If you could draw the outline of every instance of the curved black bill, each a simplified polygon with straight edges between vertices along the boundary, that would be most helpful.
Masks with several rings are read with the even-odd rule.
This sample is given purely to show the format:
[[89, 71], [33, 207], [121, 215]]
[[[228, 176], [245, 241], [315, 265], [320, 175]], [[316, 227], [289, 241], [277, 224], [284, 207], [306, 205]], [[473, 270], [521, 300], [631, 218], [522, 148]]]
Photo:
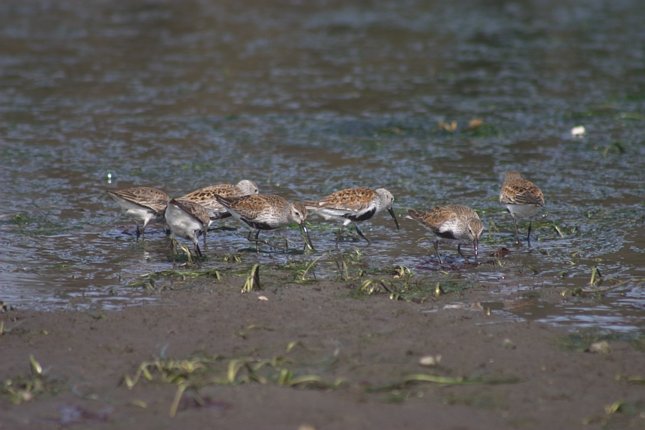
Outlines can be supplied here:
[[314, 248], [309, 235], [308, 231], [306, 227], [303, 222], [303, 224], [300, 224], [300, 227], [302, 235], [306, 245], [310, 250], [315, 251], [315, 248]]
[[389, 213], [392, 217], [393, 218], [396, 225], [397, 230], [399, 230], [400, 229], [398, 221], [395, 214], [393, 210], [393, 208], [389, 208], [388, 211]]

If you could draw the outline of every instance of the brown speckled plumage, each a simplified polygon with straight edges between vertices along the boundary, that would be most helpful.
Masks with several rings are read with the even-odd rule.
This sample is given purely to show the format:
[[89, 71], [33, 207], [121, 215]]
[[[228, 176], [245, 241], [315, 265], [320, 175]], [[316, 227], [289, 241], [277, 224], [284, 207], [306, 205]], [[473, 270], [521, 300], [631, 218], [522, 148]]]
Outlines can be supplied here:
[[108, 193], [119, 205], [126, 214], [137, 220], [142, 222], [142, 227], [136, 226], [136, 234], [137, 238], [144, 234], [147, 224], [154, 219], [161, 219], [167, 204], [169, 197], [166, 193], [158, 189], [150, 187], [134, 187], [117, 190], [109, 190]]
[[305, 241], [309, 247], [313, 249], [308, 233], [304, 225], [307, 215], [307, 210], [303, 204], [299, 203], [293, 203], [282, 197], [277, 195], [252, 194], [252, 195], [237, 197], [228, 197], [216, 196], [217, 201], [225, 207], [235, 218], [240, 220], [252, 228], [256, 230], [256, 241], [260, 230], [270, 230], [285, 226], [293, 222], [298, 224], [302, 230]]
[[332, 220], [339, 221], [346, 225], [353, 222], [357, 233], [369, 243], [369, 241], [363, 234], [356, 223], [364, 221], [372, 218], [377, 214], [384, 210], [388, 211], [394, 220], [398, 230], [399, 227], [398, 221], [392, 207], [394, 199], [393, 195], [387, 190], [383, 188], [373, 190], [365, 187], [360, 187], [356, 188], [350, 188], [337, 191], [317, 201], [305, 203], [308, 210], [317, 214], [327, 220]]
[[207, 211], [201, 204], [188, 200], [179, 198], [177, 199], [173, 199], [170, 203], [174, 204], [180, 208], [189, 215], [196, 219], [200, 223], [206, 227], [210, 223], [210, 219]]
[[[515, 230], [516, 243], [520, 244], [519, 235], [518, 218], [531, 218], [544, 206], [545, 202], [543, 193], [539, 187], [516, 171], [510, 171], [506, 173], [501, 189], [499, 199], [501, 204], [505, 205], [507, 209], [513, 218]], [[527, 243], [530, 248], [531, 225], [531, 221], [529, 221], [527, 236]]]
[[323, 198], [317, 202], [315, 202], [315, 206], [319, 208], [327, 208], [343, 210], [354, 212], [358, 212], [363, 211], [374, 205], [374, 202], [378, 197], [377, 193], [371, 189], [363, 187], [359, 187], [357, 188], [350, 188], [337, 191]]
[[[468, 241], [472, 243], [475, 255], [476, 257], [478, 253], [478, 242], [484, 227], [477, 213], [472, 209], [466, 206], [460, 205], [447, 205], [445, 206], [438, 206], [428, 211], [417, 211], [411, 208], [408, 212], [408, 218], [415, 220], [433, 232], [436, 237], [434, 244], [436, 253], [441, 263], [441, 258], [438, 251], [438, 240], [443, 239], [462, 241]], [[458, 252], [463, 256], [460, 249], [460, 245], [458, 245]]]
[[247, 180], [243, 180], [236, 184], [217, 184], [201, 188], [191, 192], [181, 197], [181, 199], [188, 200], [198, 203], [208, 210], [210, 218], [214, 220], [229, 217], [230, 213], [217, 201], [216, 196], [229, 197], [238, 197], [246, 195], [257, 194], [258, 190], [257, 186], [251, 181]]
[[169, 199], [168, 194], [161, 190], [150, 187], [133, 187], [117, 190], [109, 190], [107, 193], [116, 199], [122, 199], [132, 203], [149, 209], [160, 215], [164, 213], [163, 212]]
[[542, 207], [545, 203], [544, 196], [540, 188], [536, 186], [533, 182], [524, 178], [520, 173], [514, 171], [510, 171], [506, 173], [501, 189], [500, 196], [500, 203], [505, 204], [518, 205], [533, 205]]

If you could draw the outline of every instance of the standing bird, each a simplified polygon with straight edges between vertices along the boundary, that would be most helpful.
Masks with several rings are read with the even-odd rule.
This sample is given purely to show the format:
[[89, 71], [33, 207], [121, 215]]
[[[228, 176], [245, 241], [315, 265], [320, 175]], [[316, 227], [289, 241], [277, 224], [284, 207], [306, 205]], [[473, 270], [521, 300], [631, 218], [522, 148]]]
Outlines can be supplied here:
[[217, 195], [224, 197], [238, 197], [246, 195], [258, 194], [259, 190], [256, 184], [249, 180], [242, 180], [235, 184], [230, 184], [222, 183], [201, 188], [191, 192], [181, 197], [181, 199], [189, 200], [202, 205], [209, 213], [210, 219], [213, 221], [232, 216], [227, 209], [218, 202], [216, 198]]
[[429, 211], [421, 212], [410, 208], [407, 218], [415, 220], [433, 232], [436, 237], [434, 244], [435, 252], [441, 265], [442, 261], [438, 248], [440, 239], [459, 241], [458, 246], [458, 252], [463, 258], [467, 259], [460, 249], [461, 242], [467, 240], [473, 244], [475, 259], [477, 259], [479, 239], [484, 227], [479, 217], [475, 211], [467, 206], [457, 205], [436, 206]]
[[[519, 172], [514, 171], [510, 171], [506, 173], [501, 189], [500, 196], [500, 203], [506, 206], [514, 221], [516, 242], [519, 246], [520, 243], [517, 218], [530, 218], [538, 212], [545, 204], [543, 192], [534, 183], [524, 178]], [[530, 247], [531, 224], [531, 220], [529, 220], [527, 239], [528, 246]]]
[[374, 190], [367, 188], [359, 187], [361, 188], [350, 188], [337, 191], [316, 202], [309, 202], [305, 203], [307, 209], [317, 214], [327, 220], [334, 220], [342, 222], [343, 227], [352, 222], [359, 236], [366, 240], [369, 244], [370, 242], [359, 228], [357, 223], [363, 221], [370, 219], [383, 210], [386, 209], [394, 220], [397, 230], [399, 229], [398, 221], [392, 207], [394, 197], [388, 190], [381, 188]]
[[298, 202], [290, 202], [281, 196], [275, 195], [252, 194], [252, 195], [237, 197], [230, 197], [216, 196], [217, 201], [229, 211], [233, 217], [245, 223], [255, 231], [256, 251], [260, 230], [272, 230], [289, 224], [293, 222], [298, 223], [306, 245], [312, 250], [314, 249], [307, 230], [304, 224], [307, 216], [307, 211], [304, 205]]
[[166, 193], [158, 189], [150, 187], [134, 187], [118, 190], [109, 190], [108, 193], [120, 206], [125, 213], [139, 221], [143, 222], [142, 228], [136, 223], [136, 235], [137, 239], [144, 234], [145, 229], [148, 223], [153, 219], [158, 220], [162, 219], [167, 204], [170, 198]]
[[189, 240], [193, 243], [195, 252], [197, 256], [202, 257], [202, 253], [199, 247], [198, 240], [200, 235], [204, 235], [204, 245], [206, 244], [205, 237], [208, 227], [211, 221], [207, 210], [199, 204], [188, 200], [178, 199], [172, 199], [168, 204], [164, 214], [165, 220], [170, 230], [171, 241], [174, 252], [176, 242], [175, 237], [178, 236]]

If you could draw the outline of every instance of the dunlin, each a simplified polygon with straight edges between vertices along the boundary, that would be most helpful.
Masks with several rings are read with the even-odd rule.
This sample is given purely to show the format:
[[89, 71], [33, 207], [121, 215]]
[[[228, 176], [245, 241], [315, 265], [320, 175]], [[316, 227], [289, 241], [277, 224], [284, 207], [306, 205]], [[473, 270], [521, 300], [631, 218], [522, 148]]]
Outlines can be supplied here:
[[231, 215], [227, 209], [218, 202], [215, 196], [218, 195], [224, 197], [237, 197], [254, 194], [258, 194], [258, 188], [256, 184], [249, 180], [242, 180], [236, 184], [230, 184], [222, 183], [201, 188], [191, 192], [181, 197], [181, 199], [189, 200], [202, 205], [209, 213], [211, 220], [216, 220], [228, 217]]
[[343, 226], [353, 223], [358, 234], [369, 243], [370, 241], [365, 236], [359, 228], [357, 223], [363, 221], [370, 219], [383, 210], [386, 209], [394, 220], [397, 229], [399, 229], [398, 221], [392, 207], [394, 197], [388, 190], [381, 188], [375, 190], [361, 187], [345, 189], [333, 193], [316, 202], [306, 202], [307, 209], [321, 216], [326, 220], [333, 220], [342, 222]]
[[227, 209], [233, 217], [243, 222], [256, 231], [255, 235], [256, 245], [260, 230], [272, 230], [289, 224], [293, 222], [297, 223], [300, 227], [306, 245], [312, 250], [314, 249], [307, 230], [304, 223], [307, 216], [307, 211], [304, 205], [298, 202], [290, 202], [281, 196], [275, 195], [252, 194], [252, 195], [237, 197], [230, 197], [216, 196], [217, 201]]
[[137, 222], [136, 229], [137, 240], [143, 234], [148, 223], [154, 219], [160, 220], [163, 216], [169, 197], [166, 193], [158, 189], [149, 187], [133, 187], [119, 190], [109, 190], [108, 193], [120, 206], [125, 213], [130, 216], [143, 223], [141, 228]]
[[474, 253], [476, 259], [478, 254], [478, 247], [479, 239], [484, 227], [477, 213], [469, 207], [460, 205], [448, 205], [444, 206], [438, 206], [428, 211], [422, 212], [410, 209], [407, 218], [415, 220], [433, 232], [436, 237], [434, 244], [435, 252], [441, 264], [442, 260], [438, 249], [440, 240], [455, 240], [459, 241], [458, 248], [458, 252], [462, 257], [466, 258], [460, 248], [462, 241], [470, 241], [473, 245]]
[[[515, 229], [516, 243], [520, 244], [517, 218], [530, 218], [537, 213], [539, 209], [543, 207], [545, 203], [542, 191], [532, 182], [524, 178], [520, 173], [514, 171], [510, 171], [506, 173], [501, 189], [500, 196], [500, 203], [506, 206], [514, 221]], [[528, 246], [530, 247], [531, 221], [529, 220], [527, 239]]]
[[196, 254], [201, 257], [202, 253], [199, 247], [198, 241], [199, 235], [204, 235], [204, 245], [205, 243], [205, 236], [210, 222], [210, 218], [207, 210], [199, 204], [189, 200], [177, 199], [173, 199], [168, 204], [164, 214], [165, 220], [170, 230], [174, 251], [175, 245], [175, 237], [181, 237], [189, 240], [193, 243]]

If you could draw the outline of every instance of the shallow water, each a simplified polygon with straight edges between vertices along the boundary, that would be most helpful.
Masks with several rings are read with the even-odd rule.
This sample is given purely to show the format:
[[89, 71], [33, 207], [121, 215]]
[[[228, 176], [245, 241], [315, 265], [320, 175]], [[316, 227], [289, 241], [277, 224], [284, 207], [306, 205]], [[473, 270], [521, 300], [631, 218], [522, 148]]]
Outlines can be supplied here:
[[[157, 186], [176, 196], [210, 183], [254, 179], [263, 192], [277, 192], [291, 198], [312, 199], [346, 186], [385, 186], [396, 195], [396, 210], [402, 219], [407, 207], [426, 208], [446, 202], [467, 204], [479, 210], [488, 228], [480, 250], [485, 257], [503, 245], [513, 252], [498, 263], [464, 266], [451, 246], [443, 247], [456, 278], [490, 289], [491, 302], [531, 297], [527, 307], [505, 306], [518, 317], [561, 325], [623, 331], [644, 330], [645, 300], [643, 173], [645, 108], [644, 2], [636, 1], [538, 1], [388, 2], [302, 2], [42, 1], [7, 1], [0, 3], [0, 181], [5, 199], [0, 214], [0, 299], [14, 306], [42, 309], [96, 306], [110, 308], [153, 301], [154, 297], [127, 285], [139, 275], [173, 267], [161, 226], [153, 226], [145, 243], [136, 243], [131, 235], [133, 225], [106, 196], [105, 189], [141, 185]], [[431, 281], [439, 272], [423, 229], [403, 218], [398, 232], [386, 214], [361, 227], [373, 244], [342, 242], [341, 249], [360, 248], [370, 267], [403, 265]], [[543, 188], [548, 206], [535, 226], [534, 250], [512, 248], [512, 221], [496, 201], [502, 175], [509, 168], [521, 171]], [[206, 267], [219, 267], [224, 256], [249, 247], [243, 231], [211, 232]], [[316, 257], [293, 254], [242, 252], [244, 262], [279, 263]], [[319, 252], [334, 251], [334, 228], [312, 223], [312, 238]], [[603, 275], [600, 286], [588, 286], [593, 266]], [[302, 242], [295, 228], [285, 233], [296, 248]], [[583, 124], [587, 134], [576, 139], [569, 130]], [[335, 273], [322, 267], [317, 276], [333, 278]], [[482, 127], [468, 128], [471, 119], [482, 119]], [[441, 129], [453, 121], [458, 121], [455, 132]], [[584, 294], [566, 294], [584, 287]]]

